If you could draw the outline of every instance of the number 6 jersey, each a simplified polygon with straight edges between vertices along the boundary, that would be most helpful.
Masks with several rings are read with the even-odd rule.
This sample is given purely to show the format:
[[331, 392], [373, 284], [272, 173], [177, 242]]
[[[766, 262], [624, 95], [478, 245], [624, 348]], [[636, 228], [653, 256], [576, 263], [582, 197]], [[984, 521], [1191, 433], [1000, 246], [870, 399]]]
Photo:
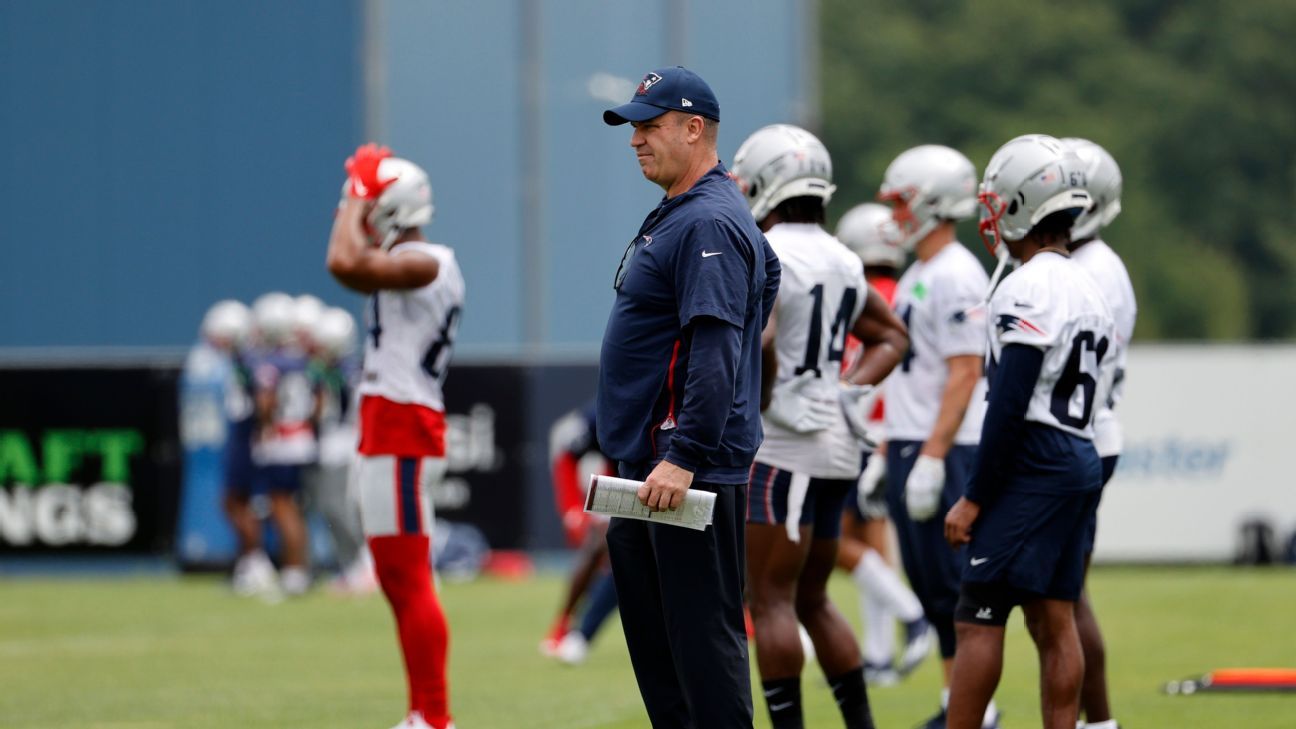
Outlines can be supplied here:
[[1044, 350], [1044, 360], [1026, 412], [1026, 420], [1041, 423], [1092, 441], [1094, 434], [1092, 423], [1095, 404], [1105, 401], [1115, 371], [1115, 357], [1111, 355], [1115, 338], [1113, 318], [1099, 288], [1087, 272], [1067, 257], [1052, 251], [1042, 251], [1003, 281], [990, 301], [990, 348], [988, 369], [993, 370], [1006, 344], [1024, 344]]
[[366, 313], [367, 330], [362, 379], [358, 392], [361, 397], [361, 453], [395, 453], [399, 455], [439, 455], [444, 452], [443, 437], [436, 437], [437, 443], [431, 447], [414, 431], [430, 429], [434, 434], [443, 434], [445, 406], [442, 389], [464, 299], [465, 286], [452, 249], [447, 246], [420, 241], [406, 241], [391, 247], [391, 255], [428, 255], [438, 259], [439, 271], [432, 283], [418, 289], [377, 291], [370, 297]]

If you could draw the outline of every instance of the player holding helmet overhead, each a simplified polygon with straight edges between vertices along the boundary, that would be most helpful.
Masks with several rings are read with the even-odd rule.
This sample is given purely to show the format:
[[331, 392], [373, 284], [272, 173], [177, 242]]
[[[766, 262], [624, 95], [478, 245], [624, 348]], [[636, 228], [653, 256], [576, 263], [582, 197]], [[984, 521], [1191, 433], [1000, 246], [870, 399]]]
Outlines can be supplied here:
[[348, 176], [343, 201], [330, 238], [327, 265], [334, 277], [348, 288], [371, 294], [360, 396], [360, 438], [356, 474], [362, 517], [380, 585], [393, 609], [410, 689], [408, 716], [398, 727], [445, 729], [451, 725], [446, 676], [448, 629], [431, 580], [429, 538], [433, 524], [431, 494], [446, 470], [445, 409], [442, 388], [464, 298], [464, 283], [451, 248], [426, 241], [419, 227], [432, 221], [431, 187], [423, 170], [409, 161], [391, 157], [389, 150], [371, 144], [360, 147], [346, 165]]
[[[747, 518], [748, 595], [754, 627], [758, 667], [773, 728], [802, 728], [800, 677], [804, 659], [797, 623], [804, 624], [848, 728], [872, 727], [861, 654], [848, 624], [828, 598], [826, 584], [835, 563], [844, 501], [852, 495], [860, 467], [860, 439], [850, 426], [844, 407], [867, 407], [857, 399], [844, 399], [861, 389], [850, 385], [876, 384], [898, 364], [908, 344], [904, 328], [883, 299], [867, 285], [860, 260], [824, 230], [825, 207], [833, 191], [830, 155], [818, 139], [799, 127], [777, 124], [759, 130], [746, 140], [735, 155], [733, 172], [758, 224], [783, 265], [782, 283], [764, 337], [763, 393], [769, 402], [762, 415], [765, 436], [751, 472]], [[866, 343], [865, 354], [851, 371], [847, 386], [840, 382], [843, 352], [850, 332]]]
[[[1093, 200], [1092, 206], [1078, 216], [1071, 233], [1072, 260], [1087, 271], [1098, 285], [1112, 313], [1116, 328], [1110, 355], [1114, 370], [1114, 380], [1110, 396], [1096, 406], [1094, 417], [1094, 445], [1102, 462], [1104, 487], [1113, 474], [1123, 445], [1122, 430], [1113, 410], [1122, 396], [1128, 346], [1133, 334], [1137, 312], [1135, 294], [1127, 271], [1119, 256], [1099, 236], [1099, 232], [1113, 221], [1121, 210], [1122, 174], [1114, 158], [1101, 146], [1084, 139], [1067, 138], [1060, 140], [1085, 163], [1086, 188]], [[1076, 604], [1076, 620], [1085, 659], [1085, 672], [1081, 696], [1081, 708], [1090, 728], [1097, 729], [1118, 729], [1112, 718], [1105, 676], [1105, 650], [1101, 632], [1086, 589]], [[1097, 524], [1096, 513], [1088, 526], [1086, 569], [1093, 550]]]
[[[979, 261], [955, 239], [955, 222], [976, 212], [976, 172], [971, 162], [958, 151], [939, 145], [922, 145], [901, 153], [886, 170], [878, 198], [890, 204], [902, 246], [916, 257], [898, 283], [894, 307], [910, 330], [910, 351], [886, 382], [886, 467], [870, 469], [860, 487], [867, 494], [885, 474], [888, 510], [896, 528], [903, 564], [910, 583], [938, 637], [947, 686], [955, 648], [954, 615], [961, 572], [960, 558], [946, 545], [941, 525], [946, 512], [961, 495], [978, 443], [984, 406], [982, 359], [985, 350], [984, 301], [989, 281]], [[942, 710], [925, 724], [929, 727], [943, 727], [947, 693], [942, 693]], [[985, 718], [986, 727], [997, 725], [997, 713], [991, 705]]]
[[965, 496], [948, 512], [944, 527], [950, 545], [967, 545], [965, 571], [957, 610], [958, 646], [951, 686], [948, 725], [952, 729], [975, 729], [1000, 677], [1003, 658], [1004, 625], [1013, 606], [1021, 605], [1040, 656], [1041, 705], [1044, 729], [1074, 729], [1084, 660], [1075, 625], [1075, 604], [1083, 584], [1085, 543], [1101, 486], [1101, 465], [1093, 443], [1093, 412], [1110, 387], [1114, 323], [1097, 284], [1067, 253], [1074, 218], [1091, 206], [1083, 163], [1056, 138], [1030, 134], [1009, 141], [989, 160], [979, 198], [985, 209], [980, 226], [990, 248], [1003, 247], [1023, 265], [1000, 285], [990, 302], [989, 396], [981, 445]]

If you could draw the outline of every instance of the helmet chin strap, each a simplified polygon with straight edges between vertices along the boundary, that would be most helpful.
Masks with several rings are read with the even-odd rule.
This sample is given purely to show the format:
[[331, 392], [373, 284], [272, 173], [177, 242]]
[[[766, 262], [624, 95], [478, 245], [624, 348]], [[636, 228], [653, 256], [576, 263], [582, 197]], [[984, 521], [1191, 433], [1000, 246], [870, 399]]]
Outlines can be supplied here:
[[396, 228], [393, 228], [387, 232], [380, 245], [381, 250], [386, 251], [390, 249], [400, 234], [400, 229]]
[[989, 302], [1002, 277], [1005, 273], [1009, 264], [1012, 263], [1015, 268], [1016, 262], [1012, 260], [1005, 243], [999, 242], [995, 248], [995, 255], [997, 259], [997, 264], [990, 279], [984, 299], [984, 302]]

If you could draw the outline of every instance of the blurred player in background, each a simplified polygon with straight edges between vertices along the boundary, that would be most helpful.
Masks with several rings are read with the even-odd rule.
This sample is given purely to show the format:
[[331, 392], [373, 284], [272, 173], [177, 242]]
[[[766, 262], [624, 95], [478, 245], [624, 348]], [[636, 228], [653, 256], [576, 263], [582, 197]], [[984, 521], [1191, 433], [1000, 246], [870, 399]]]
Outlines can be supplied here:
[[[860, 490], [846, 502], [837, 566], [850, 575], [858, 591], [863, 630], [862, 641], [866, 680], [870, 685], [891, 686], [913, 670], [929, 655], [935, 636], [924, 616], [922, 605], [895, 569], [885, 497], [880, 487]], [[890, 208], [876, 203], [864, 203], [849, 210], [839, 221], [836, 237], [861, 258], [867, 283], [891, 306], [906, 256], [897, 239]], [[867, 421], [870, 438], [878, 442], [884, 439], [883, 400], [879, 397]], [[852, 335], [848, 341], [842, 368], [849, 370], [863, 353], [863, 345]], [[864, 450], [864, 470], [873, 469], [865, 479], [884, 466], [885, 456]], [[896, 659], [896, 619], [902, 623], [907, 638], [897, 666]]]
[[1113, 368], [1110, 350], [1116, 330], [1100, 289], [1067, 252], [1074, 220], [1093, 203], [1084, 187], [1085, 165], [1056, 138], [1029, 134], [1009, 141], [990, 158], [981, 188], [982, 233], [992, 251], [1002, 246], [1023, 265], [1004, 280], [991, 298], [990, 387], [983, 436], [966, 494], [950, 510], [943, 525], [950, 545], [962, 546], [966, 564], [957, 611], [958, 637], [947, 724], [951, 729], [977, 729], [1002, 673], [1005, 624], [1013, 607], [1021, 604], [1039, 655], [1041, 708], [1044, 729], [1074, 729], [1085, 662], [1075, 624], [1075, 610], [1084, 580], [1085, 550], [1102, 483], [1102, 468], [1094, 445], [1093, 412], [1106, 396]]
[[834, 190], [830, 156], [818, 138], [800, 128], [780, 123], [757, 130], [735, 153], [733, 175], [782, 266], [782, 283], [763, 340], [762, 399], [768, 400], [762, 414], [765, 436], [751, 472], [747, 513], [748, 596], [754, 628], [758, 668], [772, 726], [776, 729], [798, 729], [804, 726], [800, 680], [804, 657], [797, 622], [805, 626], [847, 728], [873, 728], [860, 650], [848, 624], [829, 598], [826, 585], [836, 561], [844, 502], [853, 495], [860, 468], [860, 443], [842, 408], [861, 405], [856, 399], [845, 403], [841, 369], [848, 333], [864, 342], [865, 352], [849, 375], [849, 385], [876, 384], [898, 364], [908, 344], [904, 328], [881, 296], [867, 285], [861, 261], [824, 230], [825, 208]]
[[312, 421], [316, 409], [315, 394], [308, 375], [308, 358], [298, 334], [298, 313], [295, 301], [289, 295], [272, 293], [260, 297], [253, 305], [253, 317], [258, 337], [258, 345], [249, 358], [255, 418], [252, 434], [253, 492], [268, 496], [271, 516], [282, 543], [280, 586], [287, 595], [301, 595], [309, 589], [310, 577], [307, 567], [307, 531], [298, 501], [302, 488], [302, 469], [317, 459], [317, 443]]
[[[556, 503], [569, 544], [579, 549], [560, 611], [541, 646], [542, 653], [570, 665], [582, 663], [586, 658], [589, 644], [617, 606], [617, 596], [607, 556], [606, 534], [609, 521], [607, 516], [585, 512], [584, 505], [590, 474], [614, 475], [614, 466], [598, 449], [594, 404], [592, 400], [581, 408], [567, 414], [555, 423], [550, 433], [551, 466]], [[575, 629], [570, 628], [571, 619], [583, 598], [584, 610], [579, 626]]]
[[[1114, 158], [1101, 146], [1084, 139], [1069, 138], [1061, 140], [1085, 165], [1085, 185], [1093, 201], [1092, 206], [1079, 215], [1071, 232], [1072, 260], [1088, 272], [1097, 284], [1112, 313], [1116, 329], [1109, 356], [1113, 367], [1113, 382], [1109, 397], [1097, 404], [1094, 419], [1094, 444], [1102, 464], [1102, 480], [1104, 488], [1115, 470], [1123, 444], [1123, 432], [1113, 410], [1122, 396], [1128, 347], [1133, 335], [1137, 312], [1135, 294], [1127, 271], [1119, 256], [1097, 235], [1121, 212], [1122, 174]], [[1076, 621], [1085, 660], [1084, 678], [1081, 695], [1081, 708], [1089, 729], [1117, 729], [1118, 725], [1112, 717], [1106, 682], [1105, 651], [1102, 635], [1086, 588], [1076, 605]], [[1097, 520], [1096, 511], [1088, 526], [1085, 563], [1086, 575], [1095, 543]]]
[[313, 503], [325, 518], [333, 542], [340, 573], [330, 586], [334, 591], [346, 594], [366, 594], [377, 589], [371, 558], [364, 542], [358, 503], [348, 486], [348, 472], [355, 453], [358, 436], [355, 389], [359, 382], [359, 364], [355, 356], [357, 330], [354, 318], [345, 310], [334, 307], [321, 310], [310, 331], [311, 379], [316, 395], [315, 425], [320, 443], [318, 463], [307, 470], [307, 487]]
[[[237, 554], [232, 575], [232, 587], [236, 594], [274, 597], [278, 595], [278, 575], [273, 564], [264, 551], [260, 521], [252, 502], [255, 474], [252, 456], [252, 448], [257, 418], [251, 367], [264, 348], [261, 344], [262, 336], [254, 314], [249, 313], [250, 332], [232, 352], [232, 381], [226, 397], [226, 412], [228, 423], [224, 457], [225, 496], [224, 507], [237, 541]], [[275, 301], [280, 308], [291, 305], [291, 299], [284, 294], [267, 294], [256, 301], [264, 315], [268, 301]]]
[[369, 143], [347, 160], [344, 197], [330, 237], [327, 259], [328, 269], [343, 286], [371, 295], [360, 394], [360, 437], [354, 482], [358, 490], [363, 528], [368, 540], [380, 586], [392, 607], [404, 660], [409, 693], [408, 714], [397, 727], [445, 729], [453, 725], [449, 711], [447, 675], [448, 628], [432, 582], [428, 540], [433, 526], [432, 495], [446, 471], [446, 426], [443, 387], [464, 298], [464, 282], [451, 248], [428, 242], [420, 229], [433, 219], [432, 191], [425, 171], [409, 161], [392, 157], [388, 150]]
[[[199, 343], [186, 356], [180, 390], [180, 435], [185, 450], [184, 487], [186, 494], [212, 492], [219, 495], [233, 525], [239, 502], [246, 505], [246, 494], [250, 492], [250, 424], [252, 410], [248, 394], [246, 373], [242, 366], [242, 354], [251, 336], [251, 315], [245, 304], [232, 300], [223, 300], [211, 306], [201, 322]], [[255, 578], [268, 587], [274, 584], [274, 569], [262, 553], [261, 572], [253, 574], [251, 554], [253, 537], [246, 536], [244, 529], [235, 529], [237, 547], [233, 586], [241, 595], [256, 592]]]
[[[955, 649], [954, 616], [961, 574], [961, 556], [950, 550], [943, 536], [943, 515], [962, 496], [981, 432], [985, 387], [981, 364], [985, 349], [984, 299], [990, 282], [977, 258], [955, 239], [955, 223], [976, 213], [976, 172], [971, 162], [958, 151], [939, 145], [924, 145], [904, 151], [887, 168], [878, 198], [890, 204], [902, 247], [916, 256], [897, 284], [895, 309], [910, 331], [910, 348], [902, 363], [888, 379], [885, 414], [886, 464], [870, 470], [861, 485], [866, 494], [885, 477], [888, 510], [897, 530], [903, 564], [910, 583], [938, 637], [947, 687]], [[948, 688], [942, 692], [941, 710], [924, 725], [932, 729], [944, 727]], [[997, 726], [997, 710], [989, 704], [984, 726]]]

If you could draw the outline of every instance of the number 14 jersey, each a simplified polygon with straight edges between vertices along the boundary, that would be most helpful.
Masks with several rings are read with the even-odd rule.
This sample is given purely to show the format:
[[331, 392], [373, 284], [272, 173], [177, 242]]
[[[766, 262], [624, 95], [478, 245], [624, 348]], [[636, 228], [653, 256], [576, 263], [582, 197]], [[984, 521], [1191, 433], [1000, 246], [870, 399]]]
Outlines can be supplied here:
[[807, 372], [815, 372], [813, 384], [804, 391], [805, 396], [831, 403], [836, 416], [833, 425], [811, 433], [798, 433], [764, 419], [765, 439], [756, 456], [758, 462], [811, 477], [836, 479], [855, 478], [860, 470], [860, 445], [847, 426], [838, 404], [840, 371], [847, 337], [866, 302], [868, 288], [860, 258], [815, 223], [779, 223], [766, 232], [766, 237], [779, 258], [782, 274], [775, 310], [777, 334], [775, 341], [778, 362], [776, 388]]
[[1092, 423], [1095, 404], [1105, 401], [1115, 371], [1115, 329], [1112, 315], [1097, 284], [1077, 263], [1058, 253], [1044, 250], [1006, 278], [995, 292], [990, 303], [990, 347], [988, 368], [993, 381], [993, 370], [1007, 344], [1023, 344], [1044, 350], [1044, 358], [1025, 418], [1091, 440], [1095, 437]]
[[442, 413], [445, 409], [442, 387], [465, 295], [465, 285], [452, 249], [446, 246], [422, 241], [406, 241], [390, 248], [391, 255], [428, 255], [438, 259], [439, 271], [435, 280], [422, 288], [403, 290], [381, 290], [371, 295], [366, 312], [367, 331], [362, 381], [358, 389], [360, 396], [377, 396], [396, 403], [420, 405]]

